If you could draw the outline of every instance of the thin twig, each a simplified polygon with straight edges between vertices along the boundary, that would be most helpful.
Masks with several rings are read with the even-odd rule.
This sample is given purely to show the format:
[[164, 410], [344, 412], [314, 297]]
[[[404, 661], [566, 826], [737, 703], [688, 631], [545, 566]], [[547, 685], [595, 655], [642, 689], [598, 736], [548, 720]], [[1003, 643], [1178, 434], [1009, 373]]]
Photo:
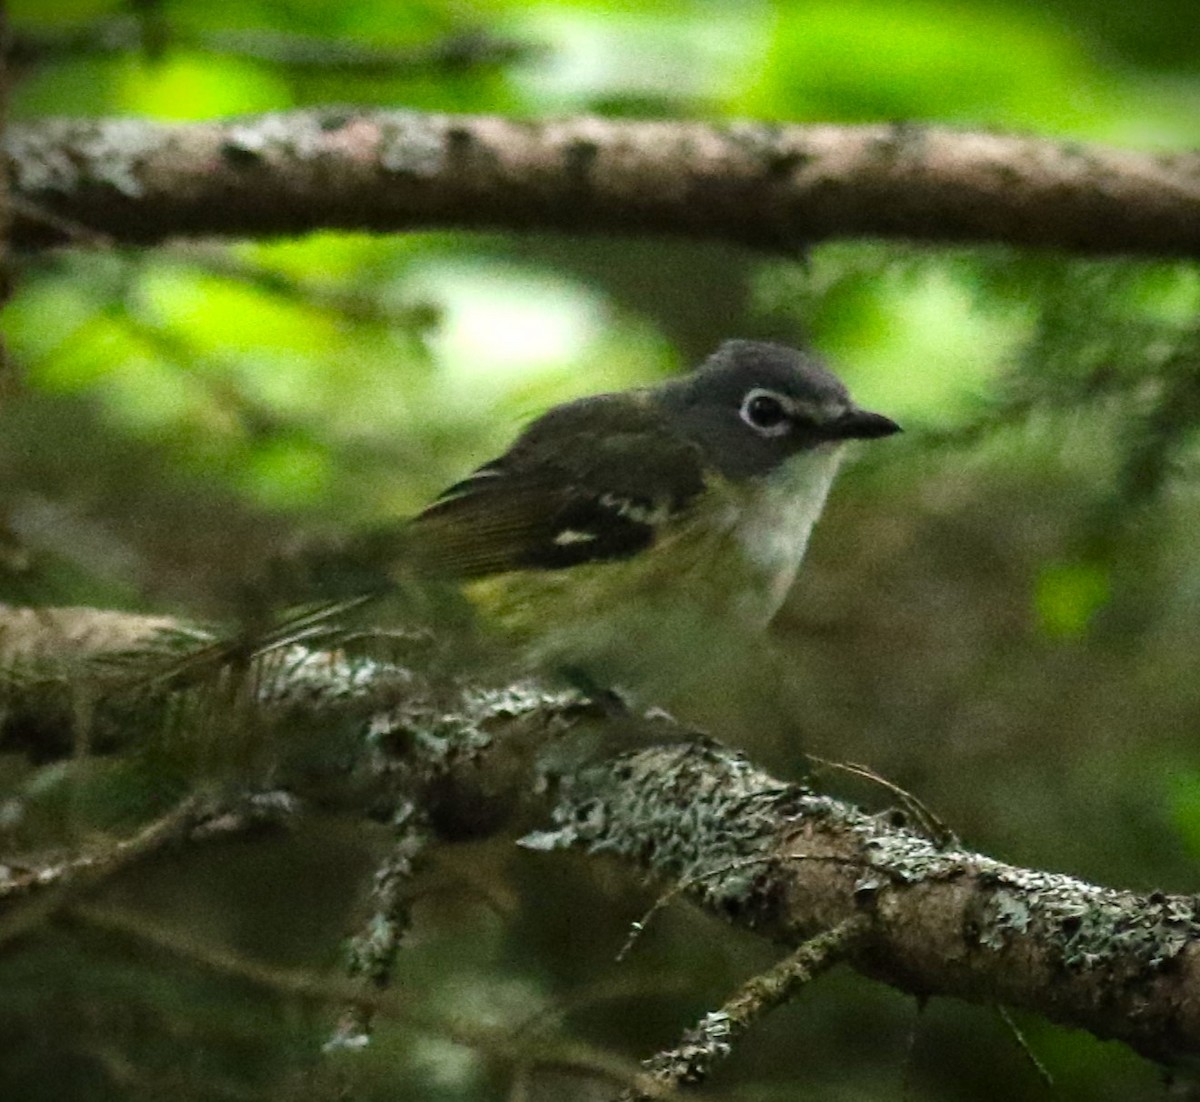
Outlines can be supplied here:
[[10, 210], [32, 224], [40, 224], [59, 233], [64, 244], [87, 246], [99, 249], [114, 249], [118, 243], [115, 238], [102, 231], [94, 229], [75, 219], [51, 211], [45, 205], [12, 195], [9, 200]]
[[27, 864], [0, 881], [0, 907], [14, 906], [23, 899], [26, 903], [6, 913], [0, 925], [0, 946], [20, 936], [101, 883], [180, 840], [207, 841], [222, 839], [280, 821], [293, 813], [296, 804], [284, 793], [255, 794], [218, 804], [203, 796], [191, 794], [165, 815], [153, 821], [132, 836], [68, 858]]
[[657, 897], [641, 918], [633, 921], [626, 939], [619, 950], [615, 959], [617, 963], [623, 962], [647, 928], [651, 920], [670, 903], [684, 895], [707, 880], [714, 879], [750, 866], [758, 865], [777, 859], [773, 856], [766, 856], [742, 859], [707, 870], [703, 873], [681, 879]]
[[1053, 1075], [1041, 1060], [1031, 1046], [1026, 1035], [1014, 1018], [1008, 1008], [999, 1004], [996, 1008], [998, 1016], [1007, 1027], [1020, 1049], [1027, 1058], [1039, 1077], [1046, 1086], [1051, 1088], [1055, 1086], [1055, 1081]]
[[844, 772], [882, 787], [896, 797], [910, 817], [937, 844], [944, 847], [955, 846], [960, 842], [957, 836], [925, 803], [902, 787], [884, 777], [870, 767], [860, 763], [836, 761], [813, 754], [807, 754], [809, 760], [832, 769]]
[[640, 918], [631, 923], [630, 930], [615, 959], [617, 963], [623, 962], [647, 928], [651, 920], [669, 904], [709, 880], [717, 879], [747, 867], [778, 861], [819, 861], [837, 864], [858, 866], [862, 864], [836, 855], [818, 855], [789, 852], [784, 854], [741, 859], [718, 866], [699, 874], [681, 879], [660, 895]]
[[152, 854], [187, 833], [196, 823], [201, 801], [197, 796], [189, 796], [168, 813], [152, 822], [130, 838], [116, 841], [90, 852], [76, 854], [63, 860], [31, 864], [0, 882], [0, 903], [9, 904], [21, 899], [29, 899], [27, 905], [5, 915], [0, 925], [0, 946], [5, 944], [38, 925], [72, 898]]
[[[704, 1015], [695, 1026], [686, 1031], [678, 1047], [660, 1052], [643, 1063], [653, 1080], [661, 1086], [673, 1089], [705, 1081], [716, 1064], [731, 1054], [734, 1043], [768, 1013], [791, 999], [801, 987], [842, 959], [870, 928], [870, 918], [860, 915], [808, 940], [771, 968], [751, 978], [717, 1011]], [[620, 1102], [640, 1102], [648, 1096], [637, 1092], [636, 1088], [620, 1095]]]
[[[372, 909], [360, 932], [351, 939], [348, 952], [348, 971], [357, 984], [370, 991], [385, 991], [390, 985], [396, 958], [411, 923], [411, 883], [417, 860], [435, 838], [424, 812], [407, 800], [393, 817], [397, 832], [396, 840], [384, 860], [376, 869], [371, 895]], [[362, 1048], [368, 1043], [372, 1031], [373, 1017], [371, 1005], [357, 998], [349, 1002], [339, 1019], [333, 1035], [325, 1046], [326, 1051]]]
[[334, 1007], [355, 1001], [374, 1014], [383, 1015], [425, 1035], [441, 1036], [472, 1050], [484, 1052], [515, 1067], [535, 1065], [559, 1067], [632, 1088], [646, 1084], [645, 1076], [629, 1063], [590, 1045], [563, 1041], [540, 1041], [535, 1045], [523, 1044], [505, 1027], [496, 1028], [474, 1024], [459, 1017], [440, 1016], [427, 1000], [417, 1005], [393, 992], [367, 991], [352, 981], [306, 969], [274, 966], [199, 940], [190, 932], [157, 923], [143, 915], [111, 907], [79, 903], [70, 908], [70, 917], [91, 927], [131, 939], [170, 954], [217, 975], [240, 980], [262, 990], [317, 1006]]

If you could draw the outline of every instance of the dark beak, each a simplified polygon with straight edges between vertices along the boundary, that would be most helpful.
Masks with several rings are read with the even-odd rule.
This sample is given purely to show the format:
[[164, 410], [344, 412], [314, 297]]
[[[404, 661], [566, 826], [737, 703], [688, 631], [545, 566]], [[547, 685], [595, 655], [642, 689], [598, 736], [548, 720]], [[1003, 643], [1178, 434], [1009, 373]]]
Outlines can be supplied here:
[[827, 426], [826, 431], [829, 438], [835, 440], [860, 439], [872, 439], [886, 436], [903, 431], [898, 424], [884, 415], [855, 408], [848, 410]]

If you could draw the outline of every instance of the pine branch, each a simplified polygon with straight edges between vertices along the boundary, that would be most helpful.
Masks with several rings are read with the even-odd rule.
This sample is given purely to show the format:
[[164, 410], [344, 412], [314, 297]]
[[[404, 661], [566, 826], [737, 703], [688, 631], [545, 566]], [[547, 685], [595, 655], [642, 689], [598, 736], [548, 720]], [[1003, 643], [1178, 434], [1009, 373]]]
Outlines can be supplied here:
[[14, 195], [13, 241], [25, 248], [88, 243], [99, 233], [120, 242], [148, 244], [179, 236], [263, 237], [328, 228], [394, 232], [440, 227], [613, 234], [658, 233], [737, 243], [794, 253], [813, 241], [843, 237], [896, 237], [938, 242], [996, 242], [1083, 252], [1191, 256], [1200, 253], [1200, 156], [1158, 155], [1023, 136], [910, 124], [849, 126], [598, 119], [530, 120], [385, 111], [323, 109], [189, 124], [164, 124], [132, 119], [52, 120], [10, 128], [6, 143]]
[[554, 814], [560, 828], [527, 840], [537, 848], [566, 847], [621, 857], [668, 880], [691, 884], [687, 894], [716, 915], [791, 947], [865, 914], [871, 922], [847, 960], [858, 971], [916, 995], [948, 995], [987, 1005], [998, 1003], [1028, 1009], [1107, 1038], [1119, 1039], [1150, 1058], [1169, 1060], [1200, 1050], [1200, 905], [1193, 896], [1142, 895], [1101, 887], [1068, 876], [1011, 866], [961, 847], [942, 847], [925, 836], [764, 774], [728, 748], [698, 739], [626, 754], [572, 777]]
[[[741, 755], [659, 716], [614, 717], [571, 696], [528, 685], [436, 689], [416, 674], [292, 644], [272, 667], [251, 679], [265, 709], [304, 710], [313, 724], [347, 720], [347, 701], [368, 707], [359, 716], [360, 772], [376, 778], [362, 796], [377, 807], [382, 793], [420, 810], [422, 823], [445, 838], [479, 837], [505, 830], [519, 813], [556, 824], [523, 840], [530, 849], [568, 848], [619, 859], [676, 886], [707, 911], [794, 950], [847, 922], [856, 934], [843, 948], [850, 967], [918, 997], [940, 995], [1037, 1011], [1054, 1020], [1123, 1042], [1149, 1058], [1168, 1061], [1200, 1055], [1200, 905], [1193, 896], [1123, 892], [1062, 875], [1008, 865], [955, 844], [940, 844], [921, 833], [765, 774]], [[571, 741], [608, 746], [614, 757], [581, 763]], [[285, 763], [272, 768], [310, 806], [321, 798], [290, 784]], [[132, 703], [131, 722], [144, 722], [145, 699]], [[159, 681], [153, 689], [164, 695], [192, 690]], [[14, 711], [0, 708], [0, 743]], [[120, 696], [109, 701], [110, 723], [120, 718]], [[38, 707], [37, 693], [23, 697], [23, 708]], [[0, 609], [0, 625], [21, 611]], [[78, 647], [66, 672], [78, 672]], [[329, 769], [345, 773], [341, 759]]]

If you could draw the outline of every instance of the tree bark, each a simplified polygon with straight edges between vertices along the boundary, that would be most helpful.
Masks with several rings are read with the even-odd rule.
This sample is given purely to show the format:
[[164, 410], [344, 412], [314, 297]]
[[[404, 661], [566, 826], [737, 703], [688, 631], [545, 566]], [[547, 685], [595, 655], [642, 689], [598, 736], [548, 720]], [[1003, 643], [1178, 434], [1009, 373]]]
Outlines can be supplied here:
[[[422, 829], [444, 838], [477, 837], [529, 823], [550, 827], [524, 836], [528, 849], [572, 848], [616, 858], [647, 872], [722, 918], [792, 948], [848, 922], [858, 931], [845, 959], [860, 972], [920, 997], [941, 995], [1029, 1009], [1167, 1062], [1200, 1055], [1200, 904], [1195, 896], [1130, 893], [1053, 873], [1009, 865], [954, 844], [942, 844], [888, 816], [875, 815], [760, 771], [742, 755], [661, 716], [612, 716], [569, 695], [526, 684], [431, 691], [418, 672], [295, 644], [265, 657], [259, 670], [242, 670], [264, 721], [294, 736], [301, 716], [328, 735], [334, 725], [354, 724], [361, 744], [362, 770], [375, 776], [362, 798], [376, 806], [383, 788], [421, 816]], [[31, 619], [26, 611], [0, 606], [0, 639], [9, 638], [0, 690], [0, 750], [28, 744], [29, 733], [67, 722], [80, 691], [93, 698], [87, 714], [111, 732], [126, 711], [132, 731], [155, 730], [154, 707], [179, 712], [179, 693], [221, 691], [187, 653], [209, 643], [196, 629], [149, 618], [66, 609]], [[168, 678], [137, 677], [135, 692], [99, 692], [110, 680], [115, 648], [131, 647], [189, 674]], [[322, 782], [305, 758], [306, 788], [293, 786], [303, 802], [318, 803]], [[103, 674], [89, 689], [85, 658], [92, 647]], [[275, 782], [286, 783], [286, 762], [270, 769]], [[331, 775], [343, 775], [345, 760], [330, 761]], [[72, 741], [59, 736], [60, 753], [70, 752]], [[129, 746], [135, 735], [108, 744]], [[598, 759], [596, 745], [613, 755]]]
[[330, 228], [390, 232], [445, 228], [616, 234], [671, 234], [788, 252], [831, 238], [902, 238], [935, 242], [993, 242], [1085, 252], [1188, 256], [1200, 254], [1200, 156], [1150, 154], [1032, 137], [910, 124], [849, 126], [608, 120], [588, 117], [556, 120], [322, 109], [189, 124], [163, 124], [131, 119], [51, 120], [11, 128], [5, 145], [17, 204], [13, 240], [24, 248], [101, 241], [148, 244], [179, 236], [264, 237]]

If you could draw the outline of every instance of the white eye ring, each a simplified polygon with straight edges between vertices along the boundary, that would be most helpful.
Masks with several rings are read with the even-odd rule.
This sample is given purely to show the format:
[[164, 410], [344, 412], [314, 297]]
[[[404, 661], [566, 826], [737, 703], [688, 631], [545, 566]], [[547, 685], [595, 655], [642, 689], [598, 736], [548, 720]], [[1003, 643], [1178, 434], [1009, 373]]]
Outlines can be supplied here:
[[759, 434], [766, 437], [781, 437], [791, 430], [791, 402], [789, 398], [774, 391], [764, 388], [752, 388], [744, 397], [739, 413], [742, 420]]

